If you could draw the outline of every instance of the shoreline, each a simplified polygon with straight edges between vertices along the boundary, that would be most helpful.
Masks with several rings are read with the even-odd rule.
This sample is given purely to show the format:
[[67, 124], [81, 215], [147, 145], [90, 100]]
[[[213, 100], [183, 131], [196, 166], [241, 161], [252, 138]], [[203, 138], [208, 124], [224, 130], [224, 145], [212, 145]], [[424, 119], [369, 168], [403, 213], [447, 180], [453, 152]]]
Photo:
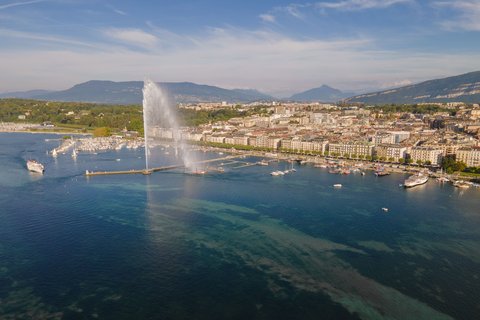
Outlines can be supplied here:
[[[435, 172], [431, 172], [429, 168], [394, 163], [374, 162], [365, 160], [355, 159], [331, 158], [331, 157], [296, 154], [277, 152], [272, 152], [252, 150], [243, 150], [210, 146], [191, 144], [186, 143], [188, 145], [204, 152], [222, 152], [230, 154], [239, 154], [256, 157], [272, 159], [279, 161], [296, 161], [301, 163], [299, 164], [323, 165], [327, 164], [331, 161], [344, 164], [344, 165], [358, 168], [365, 171], [375, 171], [375, 166], [383, 166], [389, 173], [406, 174], [414, 174], [426, 170], [430, 171], [429, 176], [433, 178], [446, 177], [452, 180], [466, 180], [468, 181], [480, 179], [479, 177], [464, 176], [459, 174], [439, 174]], [[0, 133], [20, 133], [43, 134], [63, 135], [67, 134], [74, 135], [78, 135], [93, 138], [92, 134], [88, 133], [69, 132], [43, 131], [17, 130], [0, 130]], [[157, 141], [158, 145], [168, 145], [173, 142], [169, 140]]]
[[53, 131], [44, 130], [46, 131], [41, 131], [21, 130], [1, 130], [0, 128], [0, 133], [22, 133], [41, 134], [47, 134], [66, 135], [66, 134], [73, 135], [92, 136], [92, 134], [90, 133], [69, 132], [67, 131], [63, 132]]

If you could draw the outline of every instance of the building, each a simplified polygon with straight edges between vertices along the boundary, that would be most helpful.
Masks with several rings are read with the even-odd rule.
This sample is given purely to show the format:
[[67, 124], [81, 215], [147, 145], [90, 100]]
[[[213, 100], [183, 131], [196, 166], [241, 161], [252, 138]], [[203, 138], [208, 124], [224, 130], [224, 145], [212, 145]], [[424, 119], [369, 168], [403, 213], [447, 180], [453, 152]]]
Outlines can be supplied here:
[[462, 162], [466, 164], [468, 168], [469, 167], [480, 167], [480, 148], [478, 147], [473, 147], [471, 148], [461, 148], [456, 151], [456, 161]]
[[207, 135], [205, 136], [205, 140], [206, 142], [221, 143], [225, 143], [225, 138], [226, 137], [222, 136]]
[[410, 132], [408, 131], [389, 131], [389, 135], [390, 133], [393, 137], [393, 143], [400, 143], [410, 138]]
[[307, 141], [303, 141], [297, 138], [298, 139], [283, 139], [281, 142], [281, 148], [287, 150], [291, 150], [295, 152], [299, 153], [318, 152], [324, 154], [327, 148], [328, 141], [318, 140]]
[[431, 165], [440, 165], [443, 154], [443, 150], [439, 148], [430, 147], [426, 146], [420, 146], [418, 147], [412, 147], [411, 151], [410, 152], [410, 157], [414, 163], [421, 161], [422, 163], [426, 163], [427, 161], [431, 163]]
[[376, 156], [379, 158], [385, 158], [383, 159], [388, 160], [392, 159], [397, 162], [401, 159], [406, 159], [407, 147], [402, 146], [397, 144], [380, 144], [375, 147]]
[[355, 157], [364, 157], [373, 156], [374, 145], [370, 143], [362, 142], [348, 142], [344, 143], [328, 143], [328, 150], [330, 155], [336, 155], [350, 157], [354, 156]]
[[380, 133], [382, 134], [378, 134], [372, 137], [372, 141], [375, 145], [384, 144], [394, 144], [395, 142], [395, 137], [392, 135], [388, 133]]

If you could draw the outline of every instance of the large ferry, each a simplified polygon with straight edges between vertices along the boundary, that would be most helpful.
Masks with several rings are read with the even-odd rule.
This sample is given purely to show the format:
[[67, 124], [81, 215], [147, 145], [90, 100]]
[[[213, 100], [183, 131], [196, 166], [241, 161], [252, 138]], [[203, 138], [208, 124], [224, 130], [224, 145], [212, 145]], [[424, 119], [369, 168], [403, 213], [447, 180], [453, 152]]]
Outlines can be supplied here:
[[27, 166], [28, 170], [34, 172], [43, 174], [44, 170], [44, 166], [40, 163], [35, 160], [28, 160], [27, 162]]
[[413, 187], [418, 185], [425, 184], [428, 180], [429, 179], [428, 175], [422, 174], [423, 173], [418, 173], [411, 176], [405, 180], [404, 185], [405, 188]]

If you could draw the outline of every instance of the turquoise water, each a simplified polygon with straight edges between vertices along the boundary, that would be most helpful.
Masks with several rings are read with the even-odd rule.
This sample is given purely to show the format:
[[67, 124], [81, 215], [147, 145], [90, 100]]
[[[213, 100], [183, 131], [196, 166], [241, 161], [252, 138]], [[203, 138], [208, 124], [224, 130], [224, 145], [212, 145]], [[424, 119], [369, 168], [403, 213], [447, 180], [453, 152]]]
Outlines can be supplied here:
[[[340, 176], [309, 166], [297, 166], [297, 172], [283, 177], [271, 177], [268, 172], [288, 167], [286, 163], [275, 163], [268, 167], [255, 166], [236, 169], [226, 165], [224, 174], [192, 176], [179, 171], [158, 173], [150, 175], [83, 177], [84, 170], [109, 170], [139, 168], [143, 166], [143, 149], [80, 155], [76, 162], [67, 154], [54, 160], [45, 153], [59, 144], [58, 135], [0, 134], [0, 312], [1, 319], [368, 319], [477, 319], [480, 314], [480, 189], [461, 190], [432, 181], [422, 186], [405, 190], [397, 186], [406, 178], [398, 173], [377, 179], [373, 174]], [[46, 165], [43, 177], [27, 172], [24, 161], [29, 158], [36, 158]], [[343, 189], [333, 189], [333, 183], [343, 183]], [[174, 159], [164, 158], [162, 163], [171, 163]], [[381, 207], [389, 207], [389, 213], [382, 212]], [[255, 158], [241, 159], [254, 162]], [[202, 154], [207, 157], [220, 155]]]

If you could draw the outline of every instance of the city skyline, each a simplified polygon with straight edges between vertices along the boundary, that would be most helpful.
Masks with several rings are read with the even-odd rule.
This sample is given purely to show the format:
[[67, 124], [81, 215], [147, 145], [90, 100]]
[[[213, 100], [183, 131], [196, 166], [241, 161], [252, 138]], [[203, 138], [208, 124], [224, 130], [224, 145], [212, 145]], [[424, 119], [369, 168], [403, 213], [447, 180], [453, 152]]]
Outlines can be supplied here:
[[132, 1], [103, 2], [94, 0], [86, 1], [63, 1], [33, 0], [29, 1], [10, 1], [0, 4], [0, 38], [2, 45], [0, 52], [1, 83], [0, 92], [37, 89], [61, 90], [81, 82], [93, 79], [120, 81], [141, 80], [147, 77], [164, 82], [188, 81], [230, 88], [252, 88], [280, 97], [326, 84], [342, 90], [366, 91], [397, 86], [479, 70], [478, 56], [480, 23], [474, 18], [480, 13], [480, 1], [356, 0], [304, 2], [277, 1], [247, 2], [204, 1], [200, 3], [193, 1], [151, 3], [139, 5]]

